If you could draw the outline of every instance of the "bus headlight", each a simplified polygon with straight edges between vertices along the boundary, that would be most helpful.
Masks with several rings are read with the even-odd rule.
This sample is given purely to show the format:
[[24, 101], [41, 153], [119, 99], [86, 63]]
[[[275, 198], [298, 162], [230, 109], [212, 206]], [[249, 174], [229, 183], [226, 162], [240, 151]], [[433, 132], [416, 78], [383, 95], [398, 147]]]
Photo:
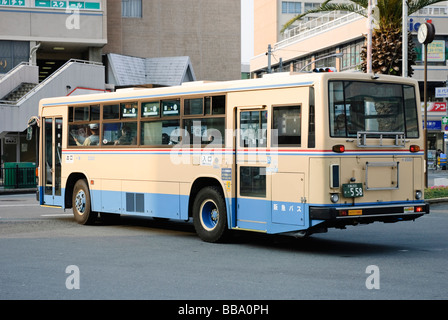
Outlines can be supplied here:
[[421, 190], [416, 190], [415, 194], [415, 198], [418, 200], [420, 200], [422, 198], [423, 194]]
[[330, 195], [330, 199], [332, 203], [337, 203], [339, 200], [339, 195], [335, 193], [333, 193]]

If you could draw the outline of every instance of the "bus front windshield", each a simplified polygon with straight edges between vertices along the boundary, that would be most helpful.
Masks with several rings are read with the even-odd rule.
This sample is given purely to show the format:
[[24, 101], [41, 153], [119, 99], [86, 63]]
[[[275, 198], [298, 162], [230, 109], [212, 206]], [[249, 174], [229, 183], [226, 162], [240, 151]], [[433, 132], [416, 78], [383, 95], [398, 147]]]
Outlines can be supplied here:
[[418, 138], [419, 134], [418, 130], [417, 109], [415, 91], [413, 86], [401, 84], [364, 82], [360, 81], [329, 81], [329, 97], [330, 135], [333, 137], [356, 137], [358, 132], [387, 133], [404, 133], [407, 138]]

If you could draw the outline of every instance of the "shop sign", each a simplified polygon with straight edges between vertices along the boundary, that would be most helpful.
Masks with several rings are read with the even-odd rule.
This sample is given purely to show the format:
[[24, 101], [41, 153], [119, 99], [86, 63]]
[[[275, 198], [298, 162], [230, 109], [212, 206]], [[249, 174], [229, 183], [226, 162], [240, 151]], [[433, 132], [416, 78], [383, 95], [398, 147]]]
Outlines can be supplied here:
[[8, 136], [4, 138], [5, 145], [6, 144], [17, 144], [17, 137], [8, 137]]
[[435, 97], [437, 98], [441, 98], [448, 97], [448, 87], [437, 87], [439, 88], [435, 88]]
[[[427, 111], [430, 112], [446, 112], [447, 110], [446, 102], [427, 102]], [[422, 103], [422, 110], [424, 110], [424, 103]]]
[[448, 123], [448, 117], [442, 117], [442, 123], [443, 125], [447, 125]]
[[432, 130], [441, 131], [442, 127], [442, 121], [440, 120], [430, 120], [432, 121], [427, 121], [427, 128], [428, 130]]
[[[444, 62], [445, 60], [445, 41], [443, 40], [434, 40], [434, 41], [428, 44], [427, 45], [427, 50], [428, 50], [427, 54], [428, 62]], [[422, 52], [424, 52], [424, 48], [422, 46]]]

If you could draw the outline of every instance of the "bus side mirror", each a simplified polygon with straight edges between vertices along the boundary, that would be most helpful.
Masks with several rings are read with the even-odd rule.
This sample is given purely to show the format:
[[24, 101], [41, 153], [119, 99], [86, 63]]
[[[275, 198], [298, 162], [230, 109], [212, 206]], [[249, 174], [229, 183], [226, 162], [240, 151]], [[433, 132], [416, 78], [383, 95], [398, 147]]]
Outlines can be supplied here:
[[30, 141], [31, 139], [32, 141], [33, 131], [33, 126], [29, 126], [27, 127], [26, 140]]

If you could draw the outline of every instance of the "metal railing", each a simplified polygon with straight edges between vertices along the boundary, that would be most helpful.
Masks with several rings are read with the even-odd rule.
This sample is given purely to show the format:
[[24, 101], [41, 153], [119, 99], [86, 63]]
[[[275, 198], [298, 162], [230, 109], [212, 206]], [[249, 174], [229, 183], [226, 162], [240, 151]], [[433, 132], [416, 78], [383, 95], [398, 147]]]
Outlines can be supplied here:
[[365, 18], [358, 13], [353, 12], [349, 13], [342, 11], [334, 11], [329, 13], [321, 15], [314, 19], [307, 22], [304, 22], [293, 28], [289, 30], [285, 31], [284, 35], [285, 39], [276, 43], [274, 46], [274, 50], [279, 49], [293, 42], [299, 41], [303, 39], [308, 37], [313, 36], [317, 33], [323, 32], [355, 20]]
[[75, 59], [70, 59], [44, 80], [41, 82], [27, 93], [20, 98], [16, 103], [19, 104], [23, 101], [27, 99], [32, 95], [38, 91], [48, 83], [55, 78], [65, 70], [69, 66], [74, 63], [85, 64], [101, 66], [104, 65], [100, 62], [90, 61]]
[[7, 168], [4, 167], [0, 168], [0, 188], [8, 189], [31, 188], [37, 188], [37, 178], [35, 172], [35, 167], [21, 167], [17, 164]]

